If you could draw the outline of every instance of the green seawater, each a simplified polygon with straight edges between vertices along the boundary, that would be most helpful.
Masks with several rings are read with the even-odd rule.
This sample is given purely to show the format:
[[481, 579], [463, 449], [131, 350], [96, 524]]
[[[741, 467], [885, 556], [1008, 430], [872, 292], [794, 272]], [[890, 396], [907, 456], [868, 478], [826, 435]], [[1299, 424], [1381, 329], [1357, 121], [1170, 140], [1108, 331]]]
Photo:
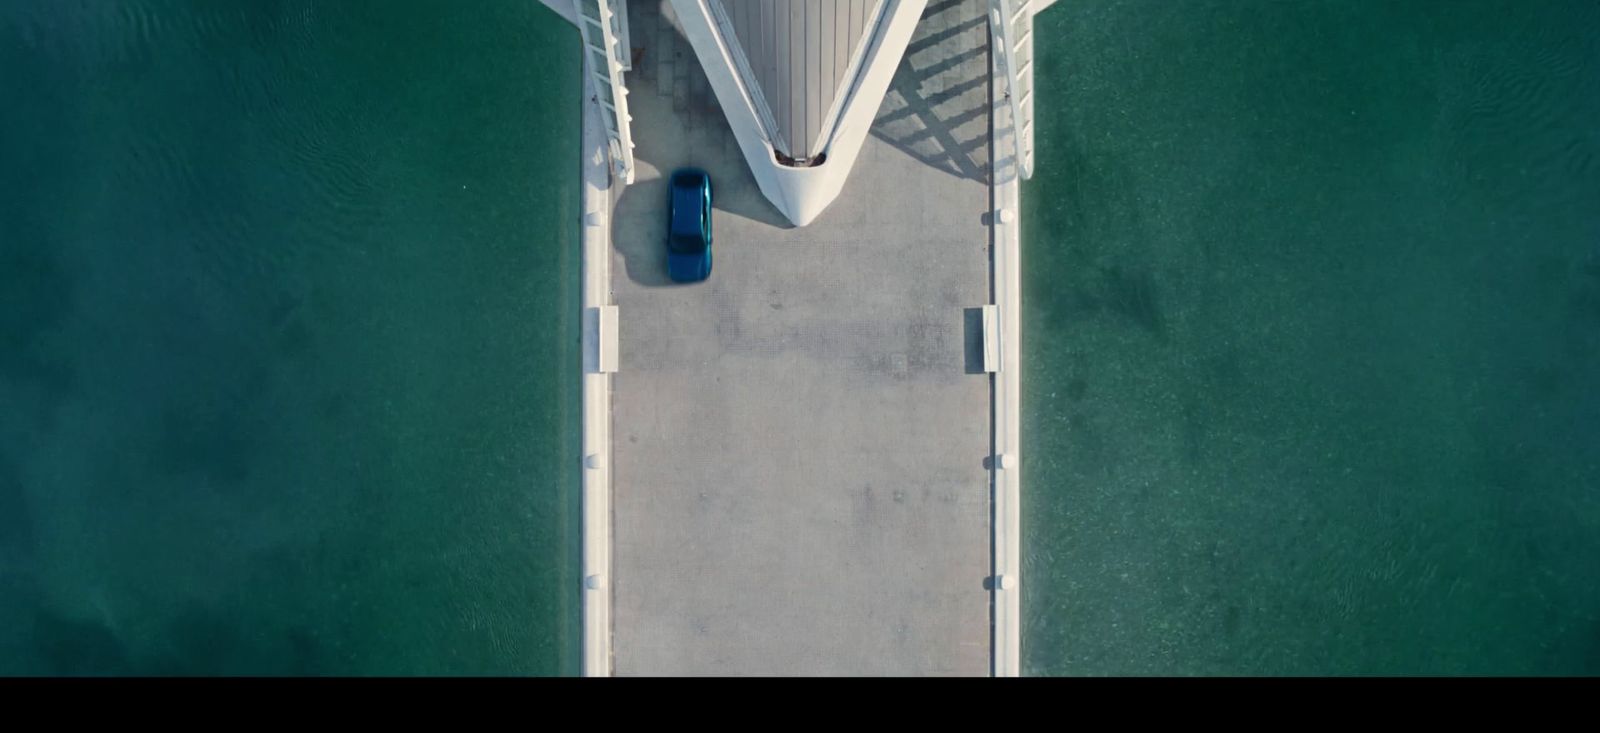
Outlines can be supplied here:
[[231, 0], [13, 0], [0, 4], [0, 674], [569, 674], [577, 671], [578, 331], [577, 168], [579, 57], [574, 29], [533, 0]]
[[1586, 0], [1062, 0], [1038, 19], [1038, 173], [1024, 188], [1024, 652], [1026, 674], [1600, 674], [1600, 3]]

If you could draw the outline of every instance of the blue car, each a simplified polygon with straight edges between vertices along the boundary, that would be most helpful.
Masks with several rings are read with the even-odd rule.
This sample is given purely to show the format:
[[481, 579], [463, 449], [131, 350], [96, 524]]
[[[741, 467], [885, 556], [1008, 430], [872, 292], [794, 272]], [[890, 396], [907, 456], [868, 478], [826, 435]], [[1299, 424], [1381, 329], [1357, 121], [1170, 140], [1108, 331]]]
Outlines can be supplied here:
[[712, 269], [712, 194], [710, 178], [706, 172], [696, 169], [682, 169], [673, 174], [670, 184], [668, 247], [668, 275], [675, 282], [694, 282], [706, 280]]

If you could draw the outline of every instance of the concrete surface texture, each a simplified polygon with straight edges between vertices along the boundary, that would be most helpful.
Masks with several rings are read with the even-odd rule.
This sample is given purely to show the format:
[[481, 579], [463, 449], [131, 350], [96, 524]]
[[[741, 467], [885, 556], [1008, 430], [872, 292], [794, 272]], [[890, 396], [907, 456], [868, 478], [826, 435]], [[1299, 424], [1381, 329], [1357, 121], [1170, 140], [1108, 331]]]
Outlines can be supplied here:
[[[990, 672], [991, 482], [985, 462], [991, 448], [991, 385], [983, 371], [979, 308], [990, 301], [988, 142], [989, 69], [982, 0], [930, 4], [843, 194], [811, 225], [793, 229], [760, 193], [666, 1], [634, 0], [630, 22], [637, 62], [629, 78], [639, 174], [614, 208], [611, 288], [621, 315], [620, 371], [612, 377], [614, 672], [619, 675], [982, 675]], [[665, 277], [666, 179], [674, 168], [691, 165], [709, 170], [714, 182], [715, 265], [708, 283], [674, 286]]]

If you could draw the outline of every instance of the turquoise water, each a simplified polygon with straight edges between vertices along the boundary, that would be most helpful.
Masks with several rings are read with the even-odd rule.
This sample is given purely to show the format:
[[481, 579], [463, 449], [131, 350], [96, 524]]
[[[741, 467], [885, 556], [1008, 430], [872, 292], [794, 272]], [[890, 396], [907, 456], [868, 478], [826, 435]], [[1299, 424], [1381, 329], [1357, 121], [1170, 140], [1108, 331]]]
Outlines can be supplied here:
[[570, 457], [578, 454], [576, 143], [579, 131], [577, 38], [570, 27], [530, 0], [261, 2], [19, 0], [0, 4], [0, 478], [0, 673], [550, 674], [576, 671], [577, 480]]
[[1590, 0], [1143, 0], [1064, 0], [1039, 19], [1039, 172], [1025, 188], [1025, 655], [1028, 674], [1600, 674], [1600, 232], [1600, 5]]

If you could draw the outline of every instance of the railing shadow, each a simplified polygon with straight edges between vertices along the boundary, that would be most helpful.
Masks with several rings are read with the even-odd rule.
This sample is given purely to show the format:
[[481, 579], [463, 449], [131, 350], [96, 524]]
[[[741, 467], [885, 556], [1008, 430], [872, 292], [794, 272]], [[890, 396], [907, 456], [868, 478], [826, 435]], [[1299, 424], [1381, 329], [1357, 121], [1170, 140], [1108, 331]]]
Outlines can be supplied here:
[[989, 181], [989, 31], [982, 0], [946, 0], [928, 5], [898, 69], [871, 131], [874, 136], [927, 164], [960, 177], [985, 182]]

